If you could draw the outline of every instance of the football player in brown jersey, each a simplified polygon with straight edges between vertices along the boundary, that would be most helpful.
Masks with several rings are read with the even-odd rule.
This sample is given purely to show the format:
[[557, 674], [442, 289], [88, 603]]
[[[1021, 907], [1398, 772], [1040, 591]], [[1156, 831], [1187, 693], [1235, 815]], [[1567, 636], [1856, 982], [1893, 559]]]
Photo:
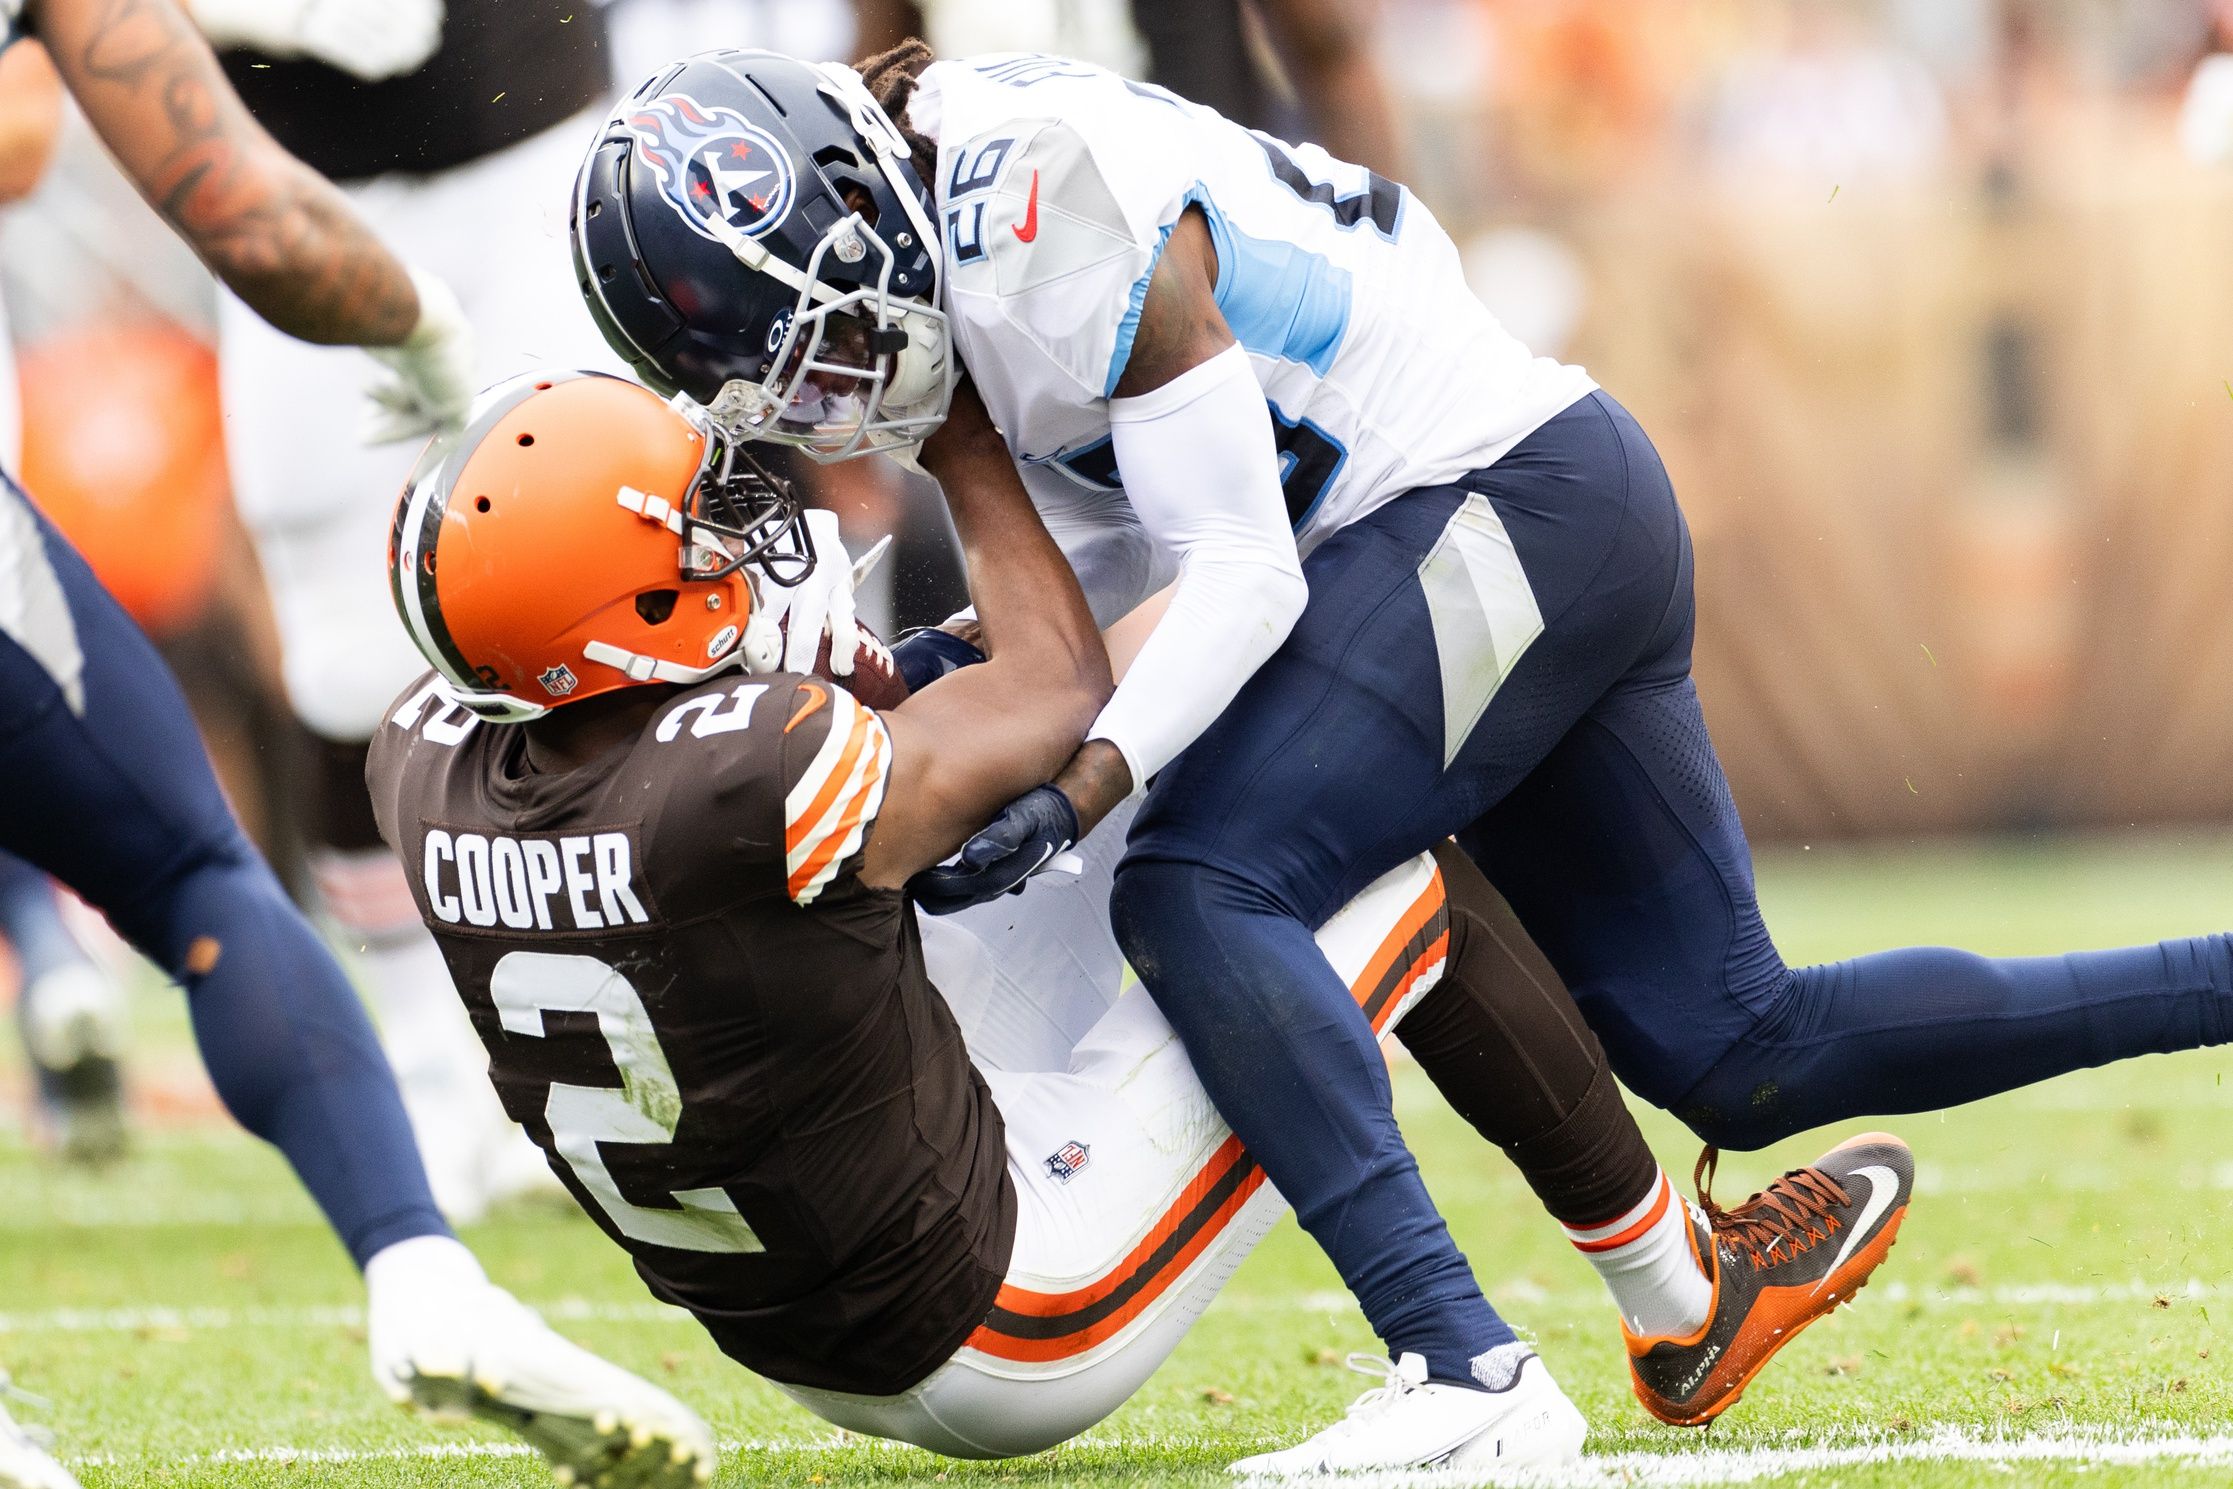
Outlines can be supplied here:
[[[724, 1351], [837, 1424], [966, 1457], [1032, 1453], [1100, 1421], [1154, 1370], [1284, 1206], [1212, 1107], [1154, 1003], [1128, 983], [1106, 908], [1122, 825], [1083, 843], [1081, 871], [949, 919], [917, 921], [902, 888], [1073, 749], [1112, 686], [1109, 659], [1069, 567], [1041, 525], [983, 409], [966, 389], [921, 459], [948, 493], [988, 654], [879, 714], [831, 677], [776, 670], [761, 597], [844, 554], [815, 550], [791, 494], [684, 404], [594, 373], [516, 379], [484, 396], [462, 434], [431, 447], [398, 508], [389, 566], [400, 616], [437, 673], [404, 695], [374, 743], [369, 778], [375, 810], [487, 1046], [502, 1099], [658, 1297], [691, 1310]], [[1724, 1406], [1789, 1333], [1849, 1294], [1882, 1258], [1905, 1207], [1870, 1215], [1820, 1169], [1744, 1208], [1756, 1282], [1716, 1291], [1719, 1228], [1679, 1204], [1620, 1102], [1595, 1039], [1476, 870], [1450, 852], [1417, 857], [1373, 884], [1318, 932], [1318, 944], [1377, 1029], [1405, 1023], [1428, 1071], [1598, 1251], [1665, 1231], [1658, 1261], [1695, 1282], [1699, 1334], [1680, 1354], [1686, 1400]], [[1564, 1460], [1579, 1451], [1583, 1420], [1525, 1349], [1504, 1387], [1441, 1410], [1438, 1460], [1461, 1466]], [[1438, 1403], [1412, 1359], [1371, 1400], [1413, 1412]], [[1904, 1165], [1904, 1149], [1877, 1145], [1868, 1161]]]

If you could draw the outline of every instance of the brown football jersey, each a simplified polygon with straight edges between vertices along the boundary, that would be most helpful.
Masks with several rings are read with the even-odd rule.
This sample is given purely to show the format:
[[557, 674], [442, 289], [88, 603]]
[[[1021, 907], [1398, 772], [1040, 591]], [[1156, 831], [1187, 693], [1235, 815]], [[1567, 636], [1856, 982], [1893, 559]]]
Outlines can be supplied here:
[[1016, 1217], [1000, 1116], [924, 966], [915, 919], [898, 893], [863, 886], [854, 872], [883, 795], [891, 745], [881, 720], [837, 685], [788, 673], [747, 680], [734, 674], [674, 696], [633, 744], [577, 771], [542, 776], [528, 766], [523, 727], [474, 721], [429, 679], [403, 695], [374, 740], [368, 776], [375, 811], [488, 1049], [496, 1089], [585, 1209], [628, 1251], [655, 1295], [692, 1311], [730, 1357], [778, 1381], [868, 1395], [903, 1391], [949, 1356], [989, 1312], [1008, 1263]]

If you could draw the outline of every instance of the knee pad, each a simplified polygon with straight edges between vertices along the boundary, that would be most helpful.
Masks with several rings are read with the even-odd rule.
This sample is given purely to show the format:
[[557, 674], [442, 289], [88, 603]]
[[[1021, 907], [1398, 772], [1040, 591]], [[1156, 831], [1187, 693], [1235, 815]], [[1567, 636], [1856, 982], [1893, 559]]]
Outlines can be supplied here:
[[1718, 1148], [1741, 1152], [1759, 1149], [1790, 1135], [1796, 1129], [1785, 1114], [1779, 1073], [1782, 1051], [1740, 1040], [1679, 1100], [1668, 1108], [1703, 1141]]
[[1150, 963], [1166, 950], [1165, 944], [1174, 930], [1168, 911], [1183, 904], [1195, 866], [1160, 860], [1140, 861], [1129, 856], [1120, 862], [1113, 877], [1110, 899], [1111, 925], [1119, 947], [1138, 973], [1144, 960]]

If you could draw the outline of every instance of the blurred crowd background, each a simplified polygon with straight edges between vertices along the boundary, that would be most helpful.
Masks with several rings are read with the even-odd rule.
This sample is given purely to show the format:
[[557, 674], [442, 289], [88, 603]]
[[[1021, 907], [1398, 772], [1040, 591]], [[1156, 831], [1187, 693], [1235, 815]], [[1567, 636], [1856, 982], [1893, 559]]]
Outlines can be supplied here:
[[[2233, 604], [2233, 56], [2233, 4], [2193, 0], [884, 0], [617, 0], [602, 13], [616, 88], [693, 49], [740, 44], [850, 58], [920, 29], [944, 55], [1025, 48], [1081, 55], [1156, 80], [1278, 134], [1314, 139], [1408, 182], [1460, 240], [1477, 290], [1538, 351], [1580, 362], [1640, 416], [1668, 457], [1699, 542], [1700, 683], [1742, 809], [1761, 840], [2117, 825], [2233, 816]], [[20, 363], [26, 481], [178, 663], [246, 818], [283, 860], [301, 848], [294, 804], [316, 749], [281, 690], [281, 647], [255, 551], [235, 512], [215, 339], [218, 305], [206, 275], [135, 200], [81, 122], [66, 115], [51, 159], [1, 149], [0, 285]], [[803, 475], [858, 533], [904, 532], [873, 617], [886, 633], [945, 614], [957, 583], [935, 499], [866, 462]], [[547, 253], [564, 255], [564, 201], [549, 200], [535, 229]], [[460, 243], [483, 234], [465, 199], [446, 209]]]

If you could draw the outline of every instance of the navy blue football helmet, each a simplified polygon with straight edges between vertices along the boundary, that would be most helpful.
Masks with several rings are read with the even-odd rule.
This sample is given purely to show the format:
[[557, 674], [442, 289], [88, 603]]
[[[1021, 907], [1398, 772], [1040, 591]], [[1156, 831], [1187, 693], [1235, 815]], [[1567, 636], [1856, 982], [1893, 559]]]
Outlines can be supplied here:
[[732, 48], [705, 53], [663, 69], [621, 104], [602, 127], [578, 177], [570, 231], [579, 286], [608, 343], [654, 388], [691, 397], [735, 440], [779, 440], [826, 461], [918, 445], [946, 416], [955, 379], [948, 324], [940, 305], [942, 268], [926, 190], [902, 137], [850, 67]]

